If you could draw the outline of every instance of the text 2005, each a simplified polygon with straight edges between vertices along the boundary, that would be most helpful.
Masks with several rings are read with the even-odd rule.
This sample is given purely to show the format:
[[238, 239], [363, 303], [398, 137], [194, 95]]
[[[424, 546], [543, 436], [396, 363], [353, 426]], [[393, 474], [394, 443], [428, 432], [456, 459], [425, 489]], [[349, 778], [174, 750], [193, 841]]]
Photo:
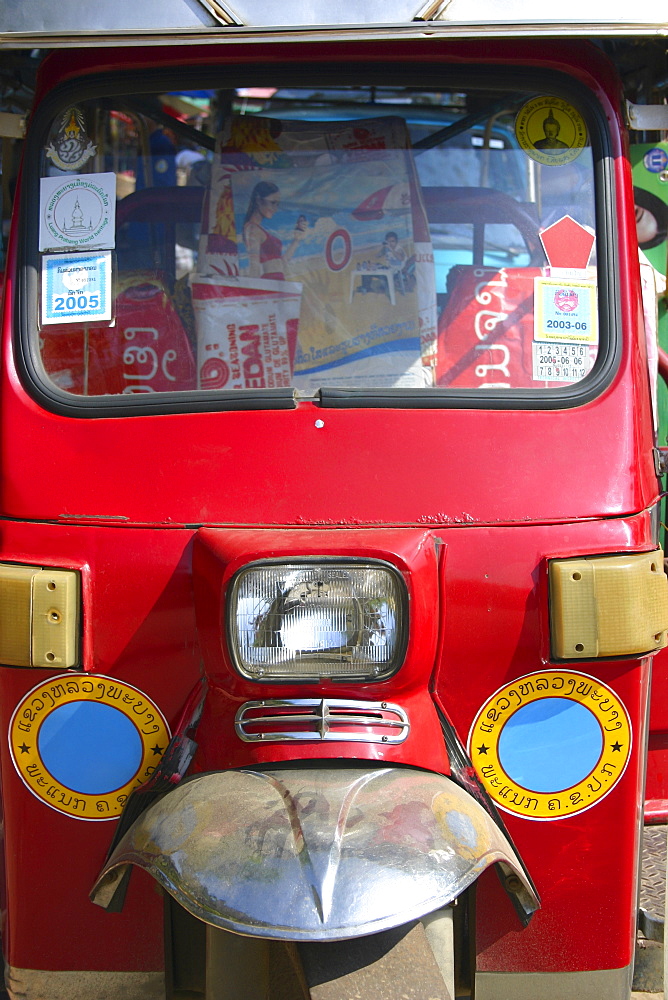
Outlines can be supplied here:
[[99, 293], [94, 292], [89, 294], [82, 293], [77, 295], [63, 296], [58, 296], [55, 298], [54, 311], [70, 312], [76, 310], [80, 310], [95, 309], [99, 308]]

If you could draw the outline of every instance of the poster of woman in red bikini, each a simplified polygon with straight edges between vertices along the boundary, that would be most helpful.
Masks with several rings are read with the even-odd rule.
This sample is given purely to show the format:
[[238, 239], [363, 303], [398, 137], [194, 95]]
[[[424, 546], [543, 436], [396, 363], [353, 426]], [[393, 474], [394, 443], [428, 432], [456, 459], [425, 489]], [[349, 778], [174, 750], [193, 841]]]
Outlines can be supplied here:
[[[294, 360], [294, 386], [307, 390], [323, 383], [354, 386], [366, 382], [371, 375], [384, 384], [423, 384], [428, 374], [422, 362], [416, 287], [403, 266], [415, 258], [412, 205], [407, 160], [404, 149], [361, 152], [353, 158], [339, 153], [323, 156], [320, 150], [300, 154], [300, 166], [239, 171], [230, 177], [237, 239], [239, 279], [282, 282], [289, 286], [299, 282], [302, 287], [298, 342]], [[389, 232], [395, 247], [392, 256], [385, 244]]]
[[280, 191], [276, 184], [261, 180], [253, 189], [243, 225], [243, 240], [247, 250], [249, 261], [247, 272], [248, 276], [284, 280], [286, 268], [307, 228], [307, 218], [301, 214], [297, 220], [292, 240], [284, 252], [281, 240], [264, 227], [264, 223], [275, 215], [280, 205]]
[[396, 116], [341, 122], [302, 122], [232, 116], [217, 137], [211, 188], [205, 205], [198, 269], [203, 278], [192, 298], [198, 320], [198, 357], [207, 363], [227, 350], [220, 331], [228, 329], [231, 302], [247, 324], [271, 327], [277, 321], [276, 302], [292, 325], [271, 357], [288, 354], [292, 386], [305, 392], [327, 385], [352, 387], [371, 384], [393, 386], [430, 384], [430, 359], [435, 341], [435, 295], [433, 257], [412, 158], [406, 121]]

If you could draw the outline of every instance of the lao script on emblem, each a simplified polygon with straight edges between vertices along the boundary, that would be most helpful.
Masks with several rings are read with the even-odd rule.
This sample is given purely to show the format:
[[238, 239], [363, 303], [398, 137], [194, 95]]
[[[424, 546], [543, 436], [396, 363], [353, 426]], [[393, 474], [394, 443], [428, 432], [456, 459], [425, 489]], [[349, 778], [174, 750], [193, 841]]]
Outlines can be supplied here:
[[479, 710], [469, 736], [469, 750], [472, 763], [490, 796], [502, 810], [530, 820], [549, 821], [575, 815], [595, 806], [608, 795], [621, 779], [630, 758], [633, 738], [630, 716], [619, 695], [599, 679], [576, 671], [551, 669], [523, 676], [499, 688]]
[[140, 689], [111, 677], [93, 674], [63, 674], [50, 677], [27, 692], [14, 710], [9, 729], [9, 748], [16, 771], [29, 791], [45, 805], [74, 819], [86, 821], [113, 820], [119, 816], [129, 795], [154, 774], [171, 739], [168, 725], [158, 706]]
[[40, 222], [39, 247], [40, 251], [68, 249], [74, 250], [82, 248], [111, 249], [115, 248], [115, 174], [110, 173], [88, 174], [69, 177], [42, 178], [40, 184]]

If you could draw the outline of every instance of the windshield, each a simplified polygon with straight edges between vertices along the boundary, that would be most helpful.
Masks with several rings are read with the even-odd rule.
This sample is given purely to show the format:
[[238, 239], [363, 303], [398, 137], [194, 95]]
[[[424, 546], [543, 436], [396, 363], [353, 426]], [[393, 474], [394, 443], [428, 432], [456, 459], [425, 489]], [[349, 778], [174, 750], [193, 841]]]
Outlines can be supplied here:
[[556, 94], [540, 91], [430, 90], [374, 86], [288, 89], [243, 87], [230, 91], [182, 91], [84, 100], [63, 106], [53, 118], [41, 154], [37, 251], [41, 288], [34, 304], [35, 356], [40, 377], [57, 390], [75, 397], [142, 396], [159, 393], [265, 392], [283, 387], [307, 398], [326, 388], [415, 390], [417, 399], [436, 390], [554, 390], [585, 379], [597, 358], [598, 332], [593, 157], [583, 110]]

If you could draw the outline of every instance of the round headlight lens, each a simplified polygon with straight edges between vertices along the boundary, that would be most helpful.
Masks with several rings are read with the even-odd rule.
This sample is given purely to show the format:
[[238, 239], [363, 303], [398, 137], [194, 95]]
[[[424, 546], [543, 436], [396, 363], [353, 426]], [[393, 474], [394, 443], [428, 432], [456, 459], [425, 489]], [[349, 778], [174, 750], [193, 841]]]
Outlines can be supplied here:
[[382, 679], [397, 670], [403, 656], [406, 612], [406, 594], [404, 581], [394, 567], [383, 563], [332, 561], [287, 564], [257, 563], [244, 568], [235, 577], [230, 593], [228, 622], [231, 651], [237, 668], [242, 674], [257, 680], [327, 678]]

